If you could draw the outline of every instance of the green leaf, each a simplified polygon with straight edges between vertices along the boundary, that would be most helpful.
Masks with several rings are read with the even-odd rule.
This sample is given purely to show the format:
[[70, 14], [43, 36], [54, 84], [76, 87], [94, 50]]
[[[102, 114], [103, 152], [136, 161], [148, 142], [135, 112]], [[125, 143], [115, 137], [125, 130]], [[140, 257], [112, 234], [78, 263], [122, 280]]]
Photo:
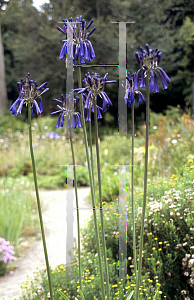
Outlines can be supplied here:
[[85, 298], [82, 291], [80, 289], [79, 292], [81, 296], [82, 300], [85, 300]]
[[129, 295], [126, 300], [130, 300], [132, 297], [134, 291], [132, 291]]
[[94, 295], [94, 300], [99, 300], [95, 297]]
[[61, 295], [59, 296], [62, 296], [63, 299], [68, 300], [69, 300], [67, 296], [60, 291], [57, 292]]

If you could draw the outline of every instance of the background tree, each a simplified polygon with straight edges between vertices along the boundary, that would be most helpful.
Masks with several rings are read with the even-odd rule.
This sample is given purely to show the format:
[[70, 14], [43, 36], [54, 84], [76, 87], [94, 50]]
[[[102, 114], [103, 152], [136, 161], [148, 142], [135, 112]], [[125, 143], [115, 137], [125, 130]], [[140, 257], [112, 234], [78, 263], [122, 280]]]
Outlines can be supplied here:
[[[44, 114], [49, 114], [54, 108], [53, 98], [60, 97], [60, 93], [66, 94], [66, 67], [65, 62], [59, 60], [59, 55], [65, 36], [55, 28], [62, 25], [62, 18], [75, 17], [82, 15], [88, 23], [92, 17], [97, 30], [91, 37], [91, 41], [96, 53], [96, 57], [91, 64], [118, 64], [118, 24], [111, 24], [111, 21], [133, 21], [137, 23], [127, 25], [127, 69], [132, 73], [137, 71], [138, 67], [135, 58], [135, 53], [139, 48], [149, 42], [150, 48], [159, 48], [163, 53], [161, 65], [166, 71], [172, 81], [168, 90], [162, 90], [162, 86], [160, 86], [161, 93], [151, 93], [151, 109], [156, 112], [164, 112], [169, 104], [177, 107], [178, 103], [183, 109], [187, 100], [191, 105], [191, 95], [193, 76], [193, 62], [194, 58], [193, 43], [193, 34], [189, 28], [194, 22], [193, 8], [194, 0], [131, 0], [127, 1], [119, 0], [112, 0], [109, 6], [106, 0], [91, 1], [87, 0], [52, 0], [42, 6], [42, 12], [37, 11], [30, 0], [10, 0], [10, 3], [2, 13], [2, 35], [5, 57], [8, 98], [13, 101], [17, 96], [16, 82], [29, 71], [32, 78], [36, 79], [38, 83], [48, 81], [50, 90], [45, 96]], [[110, 107], [109, 112], [105, 118], [111, 114], [117, 119], [118, 107], [117, 109], [118, 90], [116, 84], [108, 91], [115, 107]], [[95, 67], [94, 71], [103, 74], [108, 72], [110, 79], [118, 78], [118, 68]], [[140, 118], [145, 110], [144, 104], [136, 112], [136, 117]], [[74, 67], [74, 86], [77, 87], [77, 71]], [[82, 76], [92, 69], [83, 67]]]
[[6, 81], [4, 58], [4, 51], [2, 39], [1, 32], [1, 10], [4, 5], [7, 5], [8, 1], [0, 0], [0, 110], [1, 112], [5, 110], [7, 108], [8, 102], [7, 96]]

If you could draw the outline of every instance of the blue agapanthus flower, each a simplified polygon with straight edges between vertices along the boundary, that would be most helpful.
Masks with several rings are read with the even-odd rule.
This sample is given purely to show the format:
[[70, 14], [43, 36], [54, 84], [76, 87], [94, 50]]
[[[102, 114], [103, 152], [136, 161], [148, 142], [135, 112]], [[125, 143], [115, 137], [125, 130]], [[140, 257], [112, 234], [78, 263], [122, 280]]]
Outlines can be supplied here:
[[84, 108], [86, 113], [87, 113], [87, 117], [86, 119], [87, 121], [91, 121], [89, 113], [91, 107], [91, 111], [94, 112], [94, 99], [99, 95], [102, 101], [102, 107], [101, 107], [97, 105], [97, 114], [98, 118], [102, 118], [100, 111], [101, 109], [104, 113], [106, 111], [107, 107], [112, 106], [112, 103], [108, 96], [104, 91], [106, 84], [113, 83], [117, 82], [115, 81], [117, 80], [107, 81], [107, 77], [108, 73], [107, 72], [103, 78], [102, 79], [98, 73], [93, 73], [90, 75], [89, 71], [85, 76], [83, 83], [84, 87], [75, 89], [73, 90], [78, 92], [78, 94], [83, 93], [83, 99], [85, 102]]
[[122, 84], [125, 89], [125, 97], [124, 97], [126, 105], [128, 102], [128, 107], [131, 107], [132, 103], [135, 104], [135, 94], [138, 94], [139, 96], [139, 104], [138, 102], [139, 106], [142, 102], [143, 101], [145, 102], [144, 96], [143, 95], [139, 90], [134, 88], [134, 82], [136, 78], [137, 74], [135, 72], [131, 77], [130, 72], [128, 72], [128, 76], [126, 77], [126, 81], [123, 81], [123, 84]]
[[[46, 82], [39, 86], [38, 85], [36, 81], [30, 80], [30, 74], [29, 72], [27, 76], [26, 74], [26, 78], [25, 82], [21, 77], [21, 82], [17, 82], [17, 88], [19, 93], [19, 97], [17, 99], [12, 105], [10, 108], [10, 112], [11, 110], [13, 115], [21, 114], [21, 111], [24, 104], [26, 104], [26, 106], [29, 102], [31, 105], [31, 119], [33, 116], [33, 107], [37, 108], [36, 109], [37, 115], [43, 112], [43, 110], [42, 95], [47, 92], [50, 88], [46, 88], [47, 82]], [[40, 104], [38, 105], [37, 101], [36, 101], [39, 97], [40, 99]]]
[[81, 115], [79, 112], [75, 112], [77, 105], [79, 101], [79, 97], [77, 95], [75, 100], [74, 98], [74, 94], [73, 90], [68, 94], [66, 95], [66, 99], [61, 93], [61, 97], [62, 101], [59, 99], [52, 99], [60, 103], [62, 104], [56, 106], [60, 109], [57, 111], [50, 114], [53, 114], [60, 113], [59, 116], [56, 126], [57, 127], [63, 127], [65, 117], [67, 117], [67, 128], [72, 127], [70, 128], [82, 127], [82, 120]]
[[150, 91], [157, 92], [159, 92], [158, 79], [158, 73], [162, 83], [163, 89], [168, 89], [167, 82], [169, 85], [170, 81], [170, 80], [168, 76], [164, 70], [160, 67], [159, 66], [161, 60], [162, 54], [159, 49], [150, 49], [148, 44], [146, 44], [146, 51], [145, 49], [144, 51], [142, 47], [140, 47], [140, 53], [136, 52], [135, 55], [137, 62], [140, 66], [141, 67], [137, 72], [137, 76], [135, 82], [134, 80], [134, 85], [135, 89], [138, 89], [138, 82], [141, 69], [142, 70], [140, 83], [139, 86], [140, 88], [145, 87], [145, 78], [147, 75], [150, 76]]
[[80, 55], [80, 64], [85, 63], [85, 60], [89, 60], [87, 61], [90, 62], [95, 58], [95, 53], [91, 43], [89, 39], [88, 39], [91, 34], [93, 33], [96, 28], [95, 26], [91, 31], [86, 33], [86, 30], [90, 27], [93, 22], [92, 18], [86, 27], [86, 22], [81, 16], [76, 18], [76, 22], [73, 23], [73, 21], [72, 17], [68, 20], [63, 20], [64, 24], [62, 29], [59, 27], [56, 28], [60, 31], [65, 35], [67, 34], [67, 29], [68, 31], [69, 29], [73, 36], [73, 37], [72, 41], [70, 38], [63, 40], [64, 43], [60, 53], [59, 58], [65, 61], [66, 61], [66, 52], [67, 54], [67, 60], [70, 65], [73, 59], [77, 61]]

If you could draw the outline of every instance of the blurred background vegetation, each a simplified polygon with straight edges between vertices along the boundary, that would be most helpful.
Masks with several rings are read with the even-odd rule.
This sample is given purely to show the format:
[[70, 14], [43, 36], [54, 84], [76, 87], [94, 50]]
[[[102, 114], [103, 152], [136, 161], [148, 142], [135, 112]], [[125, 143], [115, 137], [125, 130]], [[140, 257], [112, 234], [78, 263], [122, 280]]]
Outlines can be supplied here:
[[[139, 51], [139, 47], [149, 43], [150, 47], [160, 49], [163, 53], [161, 66], [167, 73], [171, 80], [168, 90], [163, 91], [161, 86], [160, 93], [151, 93], [151, 109], [155, 112], [164, 113], [168, 105], [184, 108], [186, 104], [191, 106], [192, 98], [192, 85], [194, 80], [193, 64], [194, 60], [194, 27], [193, 0], [149, 0], [145, 1], [139, 0], [112, 0], [111, 4], [104, 0], [91, 1], [87, 0], [51, 0], [43, 5], [40, 13], [33, 5], [33, 0], [9, 0], [7, 4], [3, 5], [1, 11], [1, 25], [6, 77], [6, 84], [9, 102], [7, 108], [11, 105], [18, 95], [16, 83], [30, 71], [31, 77], [40, 84], [47, 81], [50, 89], [44, 96], [44, 115], [50, 114], [54, 108], [53, 98], [59, 98], [61, 93], [66, 93], [66, 67], [64, 62], [59, 60], [59, 55], [64, 37], [57, 29], [63, 18], [76, 17], [82, 15], [88, 23], [93, 17], [96, 30], [90, 39], [97, 55], [92, 64], [118, 64], [118, 24], [112, 24], [111, 21], [135, 21], [135, 24], [127, 24], [127, 67], [129, 72], [135, 72], [139, 69], [135, 59], [135, 52]], [[118, 103], [118, 88], [116, 84], [107, 89], [114, 106], [109, 108], [109, 114], [105, 114], [102, 125], [113, 126], [117, 125]], [[107, 71], [109, 74], [109, 80], [118, 78], [118, 68], [106, 68], [92, 69], [102, 75]], [[136, 123], [144, 119], [145, 108], [143, 104], [135, 113]], [[77, 72], [75, 68], [74, 77], [74, 86], [77, 87]], [[83, 68], [82, 77], [86, 71], [91, 71], [91, 69]]]

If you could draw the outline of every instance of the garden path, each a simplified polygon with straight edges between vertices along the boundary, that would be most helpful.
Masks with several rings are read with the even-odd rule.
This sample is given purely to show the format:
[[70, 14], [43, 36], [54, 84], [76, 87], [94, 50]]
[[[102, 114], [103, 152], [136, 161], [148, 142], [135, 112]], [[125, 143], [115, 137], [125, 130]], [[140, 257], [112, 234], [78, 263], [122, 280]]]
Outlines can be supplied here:
[[[40, 191], [40, 198], [42, 203], [43, 219], [45, 227], [45, 234], [48, 251], [49, 263], [53, 268], [57, 265], [66, 263], [66, 220], [65, 216], [66, 208], [66, 196], [67, 190], [56, 190], [54, 191]], [[25, 285], [25, 281], [27, 280], [33, 279], [33, 272], [37, 271], [36, 267], [45, 268], [45, 263], [44, 256], [42, 239], [35, 240], [29, 244], [29, 242], [24, 242], [22, 247], [26, 249], [16, 263], [16, 269], [14, 270], [12, 275], [10, 274], [0, 277], [0, 300], [19, 300], [21, 293], [20, 284]], [[79, 203], [80, 207], [91, 208], [91, 210], [87, 209], [81, 210], [80, 217], [80, 225], [81, 229], [85, 225], [85, 221], [89, 218], [92, 213], [92, 206], [88, 203], [87, 198], [91, 189], [87, 187], [85, 188], [79, 188], [78, 191]], [[76, 209], [74, 215], [74, 235], [77, 241], [77, 228]], [[74, 207], [76, 207], [76, 203], [74, 198]], [[27, 279], [26, 275], [30, 275]]]

